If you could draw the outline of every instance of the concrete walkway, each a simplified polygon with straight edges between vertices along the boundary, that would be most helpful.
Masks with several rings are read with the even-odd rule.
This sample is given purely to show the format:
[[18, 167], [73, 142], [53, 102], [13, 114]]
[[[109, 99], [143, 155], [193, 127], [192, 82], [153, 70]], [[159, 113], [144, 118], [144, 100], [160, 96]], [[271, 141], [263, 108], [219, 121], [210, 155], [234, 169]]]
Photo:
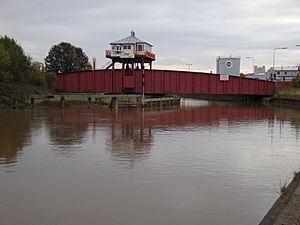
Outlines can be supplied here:
[[295, 176], [294, 178], [288, 186], [288, 187], [283, 190], [281, 195], [277, 200], [269, 211], [259, 225], [300, 225], [300, 172], [298, 172]]

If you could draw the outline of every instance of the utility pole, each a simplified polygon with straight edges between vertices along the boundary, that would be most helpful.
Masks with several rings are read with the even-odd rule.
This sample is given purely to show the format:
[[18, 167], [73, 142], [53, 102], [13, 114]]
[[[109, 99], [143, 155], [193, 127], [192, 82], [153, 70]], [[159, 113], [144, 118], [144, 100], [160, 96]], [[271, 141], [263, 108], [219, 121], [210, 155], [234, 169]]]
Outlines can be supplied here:
[[275, 66], [275, 57], [276, 55], [275, 54], [276, 50], [284, 49], [288, 49], [288, 47], [281, 47], [277, 48], [274, 48], [273, 51], [273, 63], [272, 74], [271, 79], [276, 81], [276, 77]]
[[254, 70], [254, 57], [250, 56], [245, 57], [248, 59], [252, 59], [253, 75], [254, 75], [255, 71]]

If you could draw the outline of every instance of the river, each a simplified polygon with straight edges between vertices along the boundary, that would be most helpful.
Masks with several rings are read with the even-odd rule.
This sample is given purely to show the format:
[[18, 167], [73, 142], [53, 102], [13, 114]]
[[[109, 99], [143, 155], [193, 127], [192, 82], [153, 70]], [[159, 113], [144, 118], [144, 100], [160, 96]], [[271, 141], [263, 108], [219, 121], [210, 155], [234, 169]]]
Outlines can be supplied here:
[[300, 169], [300, 113], [294, 110], [260, 105], [210, 102], [185, 99], [180, 106], [171, 106], [163, 108], [121, 109], [111, 110], [107, 108], [90, 109], [84, 108], [46, 109], [0, 110], [0, 225], [93, 225], [97, 224], [112, 225], [257, 225], [279, 195], [280, 186], [290, 181], [294, 172]]

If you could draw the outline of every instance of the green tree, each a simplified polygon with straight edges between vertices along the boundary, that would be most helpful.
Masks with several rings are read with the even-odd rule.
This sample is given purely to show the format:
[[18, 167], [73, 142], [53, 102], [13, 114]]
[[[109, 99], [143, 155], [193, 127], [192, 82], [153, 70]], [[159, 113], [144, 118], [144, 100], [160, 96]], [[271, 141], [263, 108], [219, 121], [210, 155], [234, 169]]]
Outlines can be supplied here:
[[82, 49], [74, 46], [69, 43], [65, 42], [62, 42], [57, 45], [53, 45], [49, 51], [48, 56], [46, 56], [45, 61], [45, 65], [46, 71], [52, 72], [56, 72], [60, 73], [78, 71], [91, 69], [91, 66], [86, 55], [82, 50]]
[[17, 42], [13, 39], [6, 36], [1, 36], [0, 39], [0, 80], [3, 81], [11, 81], [9, 80], [18, 81], [22, 81], [27, 79], [30, 71], [31, 69], [31, 58], [25, 54], [21, 46], [17, 44]]

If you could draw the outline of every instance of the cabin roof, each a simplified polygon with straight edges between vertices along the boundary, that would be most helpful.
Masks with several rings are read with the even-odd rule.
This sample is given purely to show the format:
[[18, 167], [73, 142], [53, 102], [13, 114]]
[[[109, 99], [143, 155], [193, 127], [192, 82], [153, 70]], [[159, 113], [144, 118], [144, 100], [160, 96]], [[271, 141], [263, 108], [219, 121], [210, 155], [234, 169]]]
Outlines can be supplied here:
[[152, 48], [152, 45], [146, 42], [139, 39], [135, 36], [135, 32], [131, 31], [131, 35], [127, 37], [120, 40], [109, 43], [112, 45], [117, 44], [129, 44], [144, 43], [150, 45]]

